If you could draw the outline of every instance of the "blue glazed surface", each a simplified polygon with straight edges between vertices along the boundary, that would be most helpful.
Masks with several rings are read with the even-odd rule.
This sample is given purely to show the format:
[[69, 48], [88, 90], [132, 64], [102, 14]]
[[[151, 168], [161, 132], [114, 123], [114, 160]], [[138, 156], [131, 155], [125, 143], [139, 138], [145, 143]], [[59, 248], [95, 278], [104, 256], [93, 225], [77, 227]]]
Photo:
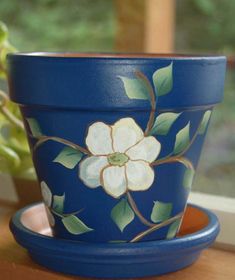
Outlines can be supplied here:
[[38, 263], [53, 270], [65, 273], [89, 277], [112, 278], [120, 278], [143, 277], [163, 274], [181, 269], [193, 263], [198, 257], [203, 249], [207, 248], [215, 239], [219, 231], [219, 225], [217, 217], [211, 212], [200, 207], [193, 206], [204, 212], [209, 217], [209, 223], [205, 228], [192, 234], [166, 241], [165, 240], [134, 243], [116, 244], [95, 244], [83, 243], [49, 237], [37, 233], [24, 226], [21, 221], [22, 214], [34, 206], [28, 206], [18, 211], [11, 219], [10, 226], [12, 232], [17, 242], [28, 250], [32, 258]]
[[[39, 181], [43, 184], [44, 199], [51, 212], [49, 215], [55, 236], [70, 239], [89, 242], [131, 241], [150, 228], [176, 217], [184, 211], [194, 173], [197, 166], [207, 127], [213, 106], [222, 100], [225, 66], [225, 57], [201, 57], [135, 58], [102, 58], [56, 57], [18, 54], [9, 56], [9, 82], [11, 99], [20, 104]], [[116, 196], [108, 190], [104, 181], [104, 169], [100, 174], [100, 187], [91, 188], [87, 182], [91, 179], [81, 177], [82, 162], [95, 155], [87, 143], [90, 128], [99, 123], [113, 128], [118, 122], [129, 119], [143, 134], [144, 139], [151, 139], [151, 144], [157, 147], [152, 152], [156, 161], [145, 163], [154, 173], [154, 181], [140, 190], [128, 188]], [[55, 141], [55, 137], [62, 139], [86, 149], [76, 164], [69, 168], [55, 160], [64, 148], [66, 144]], [[180, 222], [180, 218], [141, 236], [141, 241], [164, 239], [176, 235]], [[167, 133], [152, 132], [153, 125], [148, 129], [151, 117], [153, 111], [154, 122], [170, 113], [177, 117], [172, 121]], [[154, 99], [142, 95], [146, 88], [146, 82], [151, 94], [151, 87], [155, 95]], [[175, 151], [178, 135], [184, 148], [183, 153]], [[125, 80], [139, 82], [140, 89], [135, 84], [130, 93]], [[162, 88], [168, 87], [162, 91], [155, 87], [160, 80]], [[163, 70], [166, 81], [159, 77], [158, 72]], [[50, 139], [39, 146], [39, 142], [49, 135]], [[35, 125], [40, 131], [40, 135], [34, 135]], [[111, 167], [117, 166], [110, 163], [111, 157], [105, 155]], [[199, 133], [203, 122], [205, 122], [203, 133]], [[134, 202], [127, 201], [128, 193]], [[186, 187], [184, 181], [186, 176], [191, 177], [187, 180]], [[94, 137], [93, 141], [99, 143], [98, 137]], [[121, 161], [120, 168], [127, 165]], [[155, 74], [158, 75], [157, 83], [154, 79]], [[176, 230], [172, 236], [172, 225]], [[161, 163], [167, 157], [170, 161]], [[142, 81], [138, 75], [145, 76]], [[189, 176], [186, 172], [194, 171]], [[189, 137], [189, 145], [185, 143]], [[126, 154], [122, 152], [122, 160]], [[157, 201], [157, 209], [153, 208]], [[126, 171], [126, 177], [131, 176]], [[145, 178], [150, 180], [150, 175]], [[155, 150], [159, 149], [160, 154]], [[107, 146], [106, 141], [103, 146]]]

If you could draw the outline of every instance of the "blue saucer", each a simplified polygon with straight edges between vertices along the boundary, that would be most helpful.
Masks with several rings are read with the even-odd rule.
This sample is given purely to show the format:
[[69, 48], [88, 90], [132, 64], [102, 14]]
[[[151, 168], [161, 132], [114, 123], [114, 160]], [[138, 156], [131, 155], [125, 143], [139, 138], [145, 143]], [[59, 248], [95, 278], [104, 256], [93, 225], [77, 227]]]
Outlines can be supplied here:
[[193, 205], [188, 205], [179, 236], [171, 240], [153, 241], [134, 243], [110, 244], [94, 244], [83, 243], [55, 238], [53, 237], [47, 220], [44, 205], [41, 203], [28, 206], [18, 211], [12, 218], [10, 224], [10, 228], [17, 242], [27, 249], [33, 260], [39, 264], [55, 271], [81, 276], [104, 278], [126, 278], [151, 276], [164, 274], [179, 270], [192, 264], [197, 260], [202, 250], [206, 248], [212, 244], [219, 232], [219, 223], [217, 217], [209, 211]]

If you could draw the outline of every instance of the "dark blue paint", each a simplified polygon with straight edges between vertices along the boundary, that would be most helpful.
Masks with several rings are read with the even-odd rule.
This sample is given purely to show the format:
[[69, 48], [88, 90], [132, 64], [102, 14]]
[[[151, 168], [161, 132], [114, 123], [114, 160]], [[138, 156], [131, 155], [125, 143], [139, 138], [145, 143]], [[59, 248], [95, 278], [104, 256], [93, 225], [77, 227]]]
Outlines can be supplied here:
[[80, 276], [106, 278], [123, 278], [142, 277], [159, 275], [179, 270], [190, 265], [197, 260], [202, 250], [206, 248], [212, 244], [219, 232], [219, 223], [217, 217], [211, 212], [200, 207], [196, 207], [208, 215], [209, 221], [207, 226], [201, 230], [191, 234], [178, 238], [167, 240], [119, 244], [107, 244], [101, 243], [93, 244], [76, 242], [44, 236], [32, 231], [24, 226], [21, 221], [22, 214], [32, 206], [28, 206], [18, 211], [11, 219], [10, 226], [12, 232], [17, 242], [28, 250], [33, 260], [42, 265], [48, 268], [56, 271]]
[[106, 58], [66, 57], [60, 57], [20, 54], [10, 54], [8, 57], [10, 78], [11, 99], [17, 103], [23, 104], [52, 106], [60, 108], [64, 107], [71, 108], [78, 108], [107, 109], [113, 110], [114, 108], [149, 109], [149, 102], [141, 100], [130, 100], [123, 94], [122, 83], [118, 76], [125, 76], [133, 77], [135, 71], [142, 71], [151, 80], [153, 72], [157, 69], [169, 65], [172, 60], [174, 63], [173, 76], [174, 74], [174, 87], [171, 94], [159, 98], [159, 102], [158, 106], [162, 108], [170, 108], [196, 106], [214, 104], [220, 102], [222, 98], [226, 61], [225, 57], [220, 56], [194, 57], [182, 57], [134, 58], [126, 58], [110, 57]]
[[[101, 121], [111, 124], [124, 117], [133, 117], [140, 127], [144, 130], [148, 121], [150, 107], [149, 102], [142, 100], [127, 99], [121, 80], [116, 77], [120, 75], [132, 77], [135, 71], [140, 70], [151, 79], [153, 72], [173, 61], [173, 76], [174, 83], [172, 92], [158, 99], [156, 116], [165, 110], [170, 111], [183, 112], [172, 127], [168, 135], [156, 137], [162, 143], [161, 158], [173, 151], [176, 133], [190, 121], [192, 135], [198, 126], [205, 111], [213, 108], [214, 104], [220, 102], [222, 98], [225, 68], [225, 57], [202, 57], [138, 58], [88, 58], [54, 57], [18, 54], [8, 56], [9, 70], [9, 82], [11, 99], [21, 105], [21, 110], [24, 118], [35, 118], [39, 123], [44, 135], [62, 137], [84, 147], [88, 126], [97, 121]], [[112, 240], [124, 240], [128, 241], [147, 228], [137, 218], [121, 233], [110, 217], [111, 209], [116, 205], [118, 201], [105, 193], [102, 187], [91, 189], [85, 186], [78, 177], [78, 166], [71, 170], [52, 162], [64, 145], [49, 141], [40, 147], [34, 155], [34, 162], [39, 180], [46, 181], [54, 195], [66, 194], [65, 213], [73, 212], [84, 208], [79, 216], [87, 225], [95, 230], [79, 236], [69, 234], [58, 219], [54, 229], [55, 235], [64, 238], [92, 242], [106, 242]], [[155, 167], [155, 181], [148, 191], [138, 192], [131, 192], [143, 216], [149, 219], [154, 201], [158, 200], [173, 203], [173, 216], [184, 210], [189, 191], [183, 188], [182, 183], [185, 167], [177, 163], [172, 163]], [[196, 167], [205, 136], [199, 135], [186, 155]], [[147, 236], [142, 240], [151, 240], [164, 239], [166, 235], [168, 226]], [[33, 144], [34, 140], [30, 138], [28, 143]]]

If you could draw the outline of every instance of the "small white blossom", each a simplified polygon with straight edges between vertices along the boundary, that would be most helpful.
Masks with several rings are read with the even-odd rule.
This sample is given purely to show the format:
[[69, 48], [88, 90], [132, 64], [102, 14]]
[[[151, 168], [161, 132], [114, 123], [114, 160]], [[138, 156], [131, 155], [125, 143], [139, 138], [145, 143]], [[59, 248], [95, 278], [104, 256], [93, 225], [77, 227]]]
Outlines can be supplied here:
[[86, 144], [92, 155], [82, 160], [79, 166], [79, 176], [86, 186], [93, 188], [102, 186], [107, 193], [115, 198], [119, 197], [129, 190], [132, 191], [140, 191], [147, 190], [152, 184], [154, 180], [154, 171], [150, 165], [159, 155], [161, 148], [161, 144], [152, 136], [145, 137], [142, 130], [132, 118], [123, 118], [116, 122], [114, 125], [110, 126], [102, 122], [96, 122], [89, 127], [86, 139]]

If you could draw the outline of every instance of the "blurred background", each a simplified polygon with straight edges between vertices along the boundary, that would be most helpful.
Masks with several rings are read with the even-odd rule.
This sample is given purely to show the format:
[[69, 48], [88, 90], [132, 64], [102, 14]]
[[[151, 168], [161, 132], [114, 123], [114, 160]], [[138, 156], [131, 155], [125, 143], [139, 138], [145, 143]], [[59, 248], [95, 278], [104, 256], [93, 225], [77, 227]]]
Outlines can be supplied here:
[[[7, 25], [9, 32], [8, 41], [20, 51], [67, 51], [126, 52], [170, 52], [207, 54], [216, 53], [230, 56], [226, 81], [224, 102], [217, 107], [213, 115], [204, 149], [199, 166], [199, 171], [193, 185], [193, 190], [222, 196], [235, 197], [235, 132], [235, 78], [233, 58], [235, 51], [235, 30], [234, 19], [235, 1], [226, 0], [114, 0], [33, 0], [0, 0], [0, 20]], [[34, 179], [28, 175], [30, 164], [23, 170], [13, 173], [14, 177]], [[3, 78], [0, 83], [0, 89], [7, 90], [6, 83]], [[2, 183], [10, 179], [3, 176]], [[23, 157], [19, 153], [20, 160]], [[4, 185], [0, 183], [0, 189]]]

